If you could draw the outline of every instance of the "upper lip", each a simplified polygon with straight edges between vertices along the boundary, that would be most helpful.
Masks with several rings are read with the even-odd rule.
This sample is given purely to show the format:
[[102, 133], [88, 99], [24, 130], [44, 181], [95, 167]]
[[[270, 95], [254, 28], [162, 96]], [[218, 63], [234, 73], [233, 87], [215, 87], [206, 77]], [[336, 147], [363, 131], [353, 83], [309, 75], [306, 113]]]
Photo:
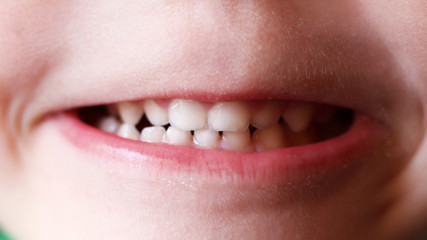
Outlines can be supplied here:
[[[253, 75], [248, 74], [243, 76], [224, 76], [220, 74], [216, 76], [209, 76], [203, 72], [199, 73], [195, 76], [191, 75], [180, 76], [175, 72], [166, 73], [162, 77], [145, 75], [144, 71], [134, 73], [132, 69], [104, 73], [102, 65], [90, 74], [75, 75], [70, 73], [75, 68], [85, 73], [90, 72], [90, 69], [84, 69], [84, 62], [78, 66], [73, 65], [61, 67], [52, 74], [48, 75], [47, 84], [56, 91], [43, 91], [43, 85], [40, 93], [32, 104], [36, 108], [43, 108], [35, 112], [43, 114], [80, 107], [98, 105], [124, 101], [131, 101], [152, 98], [158, 99], [167, 98], [184, 98], [210, 102], [243, 100], [276, 99], [289, 99], [329, 104], [349, 108], [386, 123], [389, 122], [383, 110], [390, 109], [396, 101], [388, 92], [394, 91], [394, 84], [385, 84], [387, 81], [376, 81], [378, 75], [365, 73], [362, 69], [357, 69], [358, 73], [354, 75], [346, 74], [343, 69], [336, 69], [328, 75], [318, 74], [307, 75], [307, 72], [289, 72], [288, 66], [284, 66], [276, 72], [264, 72]], [[72, 85], [76, 84], [77, 80], [79, 87], [74, 91]], [[127, 72], [133, 72], [132, 76], [128, 76]], [[212, 68], [218, 67], [217, 71], [221, 71], [217, 65]], [[305, 71], [314, 71], [312, 68]], [[47, 101], [52, 98], [56, 101]]]

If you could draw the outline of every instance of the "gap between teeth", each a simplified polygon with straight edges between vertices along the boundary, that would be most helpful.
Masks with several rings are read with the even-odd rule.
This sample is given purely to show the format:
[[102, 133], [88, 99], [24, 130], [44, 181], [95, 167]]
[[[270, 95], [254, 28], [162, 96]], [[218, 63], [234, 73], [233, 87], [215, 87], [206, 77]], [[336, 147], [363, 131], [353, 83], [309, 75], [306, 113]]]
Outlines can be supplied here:
[[[159, 104], [154, 100], [150, 99], [145, 101], [133, 102], [123, 102], [106, 106], [109, 116], [102, 118], [98, 123], [96, 127], [106, 132], [112, 133], [124, 138], [146, 142], [190, 146], [207, 149], [221, 149], [235, 151], [265, 151], [290, 146], [293, 138], [303, 139], [305, 144], [313, 140], [309, 127], [315, 112], [315, 104], [300, 102], [292, 102], [280, 105], [278, 101], [263, 101], [255, 110], [244, 102], [224, 102], [212, 104], [202, 103], [194, 100], [176, 99], [171, 101], [167, 107], [163, 104]], [[152, 126], [144, 127], [141, 132], [136, 129], [144, 115]], [[251, 133], [249, 126], [253, 128]]]

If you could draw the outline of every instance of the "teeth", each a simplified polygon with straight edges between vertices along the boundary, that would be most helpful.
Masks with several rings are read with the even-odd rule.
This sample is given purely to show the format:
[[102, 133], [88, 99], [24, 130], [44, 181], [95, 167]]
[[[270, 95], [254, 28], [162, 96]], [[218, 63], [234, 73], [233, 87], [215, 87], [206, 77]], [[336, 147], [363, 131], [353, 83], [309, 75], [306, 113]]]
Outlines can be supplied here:
[[204, 129], [200, 130], [195, 130], [193, 139], [194, 143], [197, 147], [202, 148], [213, 149], [217, 147], [220, 140], [220, 137], [219, 132], [208, 129]]
[[187, 146], [191, 145], [192, 141], [192, 136], [190, 131], [183, 131], [172, 126], [170, 126], [167, 130], [165, 136], [165, 142], [170, 144], [177, 145], [183, 145]]
[[115, 117], [111, 116], [103, 118], [98, 122], [97, 127], [97, 128], [105, 132], [112, 133], [116, 133], [116, 132], [120, 126], [120, 122]]
[[146, 116], [149, 121], [152, 125], [159, 126], [165, 125], [169, 123], [168, 110], [158, 105], [155, 101], [150, 99], [151, 100], [146, 100], [144, 103], [144, 108]]
[[281, 125], [277, 123], [269, 128], [263, 129], [258, 129], [253, 133], [253, 137], [252, 138], [255, 144], [256, 149], [258, 152], [263, 151], [282, 148], [287, 146], [288, 145], [285, 131]]
[[118, 136], [128, 139], [137, 140], [140, 138], [139, 133], [139, 131], [133, 125], [126, 123], [125, 123], [121, 125], [118, 130], [117, 133]]
[[239, 151], [243, 151], [248, 150], [249, 146], [251, 142], [250, 132], [248, 128], [247, 130], [239, 132], [232, 132], [224, 131], [222, 137], [221, 146], [224, 150]]
[[312, 104], [306, 103], [292, 103], [294, 104], [290, 104], [283, 114], [282, 116], [284, 120], [288, 125], [292, 132], [299, 132], [305, 130], [308, 126], [311, 120], [314, 110], [314, 108]]
[[198, 101], [178, 99], [172, 101], [169, 107], [169, 118], [171, 125], [184, 131], [195, 130], [202, 129], [206, 127], [207, 119], [207, 114], [206, 110]]
[[142, 105], [133, 103], [125, 102], [121, 102], [116, 104], [119, 114], [119, 115], [123, 122], [133, 125], [135, 125], [139, 122], [142, 117], [144, 112], [143, 107]]
[[227, 102], [225, 103], [219, 103], [214, 105], [209, 111], [208, 116], [209, 128], [216, 131], [234, 131], [238, 132], [246, 130], [248, 127], [250, 122], [251, 114], [246, 105], [240, 102]]
[[[256, 151], [260, 152], [292, 146], [296, 146], [309, 144], [327, 139], [339, 133], [340, 129], [334, 130], [335, 123], [344, 124], [351, 124], [351, 122], [339, 122], [338, 115], [341, 111], [335, 107], [326, 105], [302, 102], [273, 100], [269, 101], [231, 102], [222, 102], [211, 104], [185, 99], [149, 99], [139, 102], [124, 102], [106, 105], [105, 110], [109, 113], [109, 117], [96, 116], [89, 119], [90, 115], [82, 120], [88, 119], [91, 124], [95, 118], [100, 120], [94, 125], [100, 130], [117, 135], [124, 138], [153, 143], [166, 143], [176, 145], [191, 146], [204, 149], [220, 149], [234, 151]], [[144, 113], [152, 126], [146, 121], [141, 119]], [[330, 134], [331, 130], [337, 132]]]
[[166, 131], [164, 127], [158, 126], [155, 126], [151, 127], [146, 127], [142, 130], [140, 140], [144, 142], [159, 143], [163, 142], [163, 141], [165, 134]]
[[273, 125], [274, 124], [278, 123], [281, 114], [280, 109], [278, 104], [274, 102], [269, 102], [259, 111], [254, 113], [251, 120], [251, 125], [255, 127], [260, 129], [267, 128]]

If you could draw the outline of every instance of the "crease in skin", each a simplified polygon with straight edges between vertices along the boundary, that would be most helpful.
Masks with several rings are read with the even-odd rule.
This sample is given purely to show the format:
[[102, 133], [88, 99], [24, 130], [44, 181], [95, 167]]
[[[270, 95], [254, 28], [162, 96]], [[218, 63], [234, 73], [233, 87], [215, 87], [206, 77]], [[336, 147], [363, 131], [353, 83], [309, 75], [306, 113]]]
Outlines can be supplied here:
[[62, 38], [55, 33], [57, 29], [51, 25], [53, 19], [55, 19], [63, 13], [56, 8], [46, 0], [46, 4], [41, 4], [37, 1], [27, 1], [24, 6], [17, 4], [10, 4], [5, 7], [0, 8], [0, 53], [0, 82], [1, 86], [0, 93], [1, 98], [0, 111], [3, 116], [7, 116], [1, 126], [4, 130], [4, 136], [7, 148], [16, 159], [18, 159], [20, 145], [24, 145], [20, 139], [25, 139], [24, 135], [28, 135], [33, 128], [43, 117], [40, 112], [40, 107], [34, 107], [34, 104], [43, 92], [38, 92], [44, 79], [48, 74], [54, 63], [58, 60], [58, 56], [54, 54], [59, 48], [58, 41], [53, 41], [54, 37]]
[[[417, 61], [422, 64], [413, 64], [405, 57], [409, 54], [422, 58], [427, 46], [425, 39], [426, 34], [418, 34], [427, 29], [421, 25], [427, 21], [424, 12], [425, 7], [409, 1], [400, 1], [401, 12], [389, 11], [395, 19], [399, 19], [394, 26], [372, 28], [381, 42], [385, 44], [384, 48], [394, 49], [390, 55], [402, 76], [408, 80], [403, 87], [413, 94], [408, 94], [408, 98], [412, 98], [411, 104], [406, 104], [409, 113], [419, 117], [411, 122], [409, 118], [401, 125], [399, 132], [403, 133], [400, 139], [407, 139], [402, 146], [408, 154], [408, 162], [387, 186], [381, 195], [382, 201], [389, 201], [389, 205], [385, 209], [380, 223], [378, 239], [417, 239], [426, 234], [427, 224], [427, 202], [420, 202], [420, 199], [427, 199], [427, 191], [425, 186], [418, 183], [427, 182], [427, 165], [425, 157], [427, 153], [427, 141], [426, 124], [427, 114], [426, 110], [427, 96], [427, 85], [422, 86], [419, 79], [427, 79], [427, 61]], [[363, 8], [368, 18], [381, 18], [380, 13], [361, 2], [359, 7]], [[389, 35], [402, 34], [402, 32], [408, 35], [408, 41], [403, 44], [396, 41]], [[389, 4], [382, 4], [385, 9], [389, 8]], [[411, 16], [410, 23], [407, 16], [409, 12]], [[380, 234], [385, 234], [386, 237], [380, 238]], [[415, 133], [414, 126], [418, 126]], [[419, 206], [416, 210], [413, 206]], [[403, 223], [401, 219], [407, 219]], [[401, 229], [397, 233], [395, 229]], [[371, 22], [378, 24], [375, 20]]]
[[[422, 149], [409, 157], [413, 160], [408, 163], [406, 167], [387, 185], [381, 196], [381, 201], [390, 201], [379, 225], [381, 234], [385, 233], [387, 237], [383, 239], [400, 239], [404, 237], [408, 237], [408, 233], [415, 239], [420, 236], [417, 234], [426, 234], [427, 225], [427, 202], [420, 202], [420, 199], [426, 199], [427, 195], [427, 191], [424, 185], [417, 184], [415, 183], [427, 182], [427, 176], [425, 173], [427, 170], [427, 164], [424, 157], [427, 156], [427, 137], [425, 125], [424, 124], [420, 131], [424, 133], [418, 149]], [[402, 224], [401, 219], [408, 219], [404, 224], [405, 228], [401, 228]], [[392, 229], [400, 229], [401, 230], [396, 237], [396, 231], [389, 231]], [[410, 206], [421, 206], [415, 210]], [[418, 186], [414, 189], [412, 186]]]
[[39, 86], [48, 72], [49, 66], [46, 64], [34, 69], [29, 69], [21, 74], [10, 77], [15, 81], [10, 80], [13, 84], [6, 87], [7, 91], [3, 92], [4, 97], [1, 101], [0, 109], [4, 115], [5, 122], [1, 125], [4, 129], [5, 140], [12, 155], [15, 159], [19, 159], [19, 151], [25, 151], [25, 143], [19, 140], [24, 138], [30, 134], [32, 130], [44, 116], [38, 115], [34, 108], [31, 108], [32, 103], [37, 99]]
[[[426, 124], [422, 119], [427, 119], [421, 117], [426, 115], [422, 108], [418, 105], [419, 114], [420, 118], [418, 123], [407, 123], [416, 125], [420, 127], [418, 139], [413, 139], [410, 144], [390, 145], [390, 149], [398, 148], [407, 157], [404, 163], [392, 177], [377, 195], [375, 203], [381, 205], [379, 220], [376, 225], [377, 229], [373, 239], [406, 239], [411, 235], [410, 239], [418, 239], [422, 234], [426, 234], [425, 230], [427, 227], [427, 202], [420, 202], [420, 199], [426, 199], [427, 195], [427, 191], [424, 186], [416, 183], [427, 182], [427, 176], [425, 173], [427, 169], [427, 165], [425, 161], [427, 141]], [[420, 206], [416, 210], [411, 206]], [[400, 219], [407, 219], [403, 224]], [[396, 139], [401, 138], [401, 136], [396, 136]], [[413, 149], [421, 149], [419, 152]], [[416, 190], [412, 186], [417, 186]], [[399, 228], [399, 232], [394, 230]], [[408, 128], [409, 131], [414, 128]], [[384, 160], [387, 161], [387, 155]]]
[[[34, 109], [29, 106], [40, 96], [37, 96], [37, 90], [50, 67], [48, 63], [56, 60], [49, 57], [47, 49], [52, 46], [42, 41], [35, 36], [48, 30], [42, 28], [31, 28], [28, 23], [19, 19], [11, 19], [5, 21], [1, 21], [0, 25], [0, 29], [6, 29], [6, 31], [0, 33], [4, 37], [0, 38], [0, 43], [4, 47], [0, 49], [2, 57], [0, 60], [0, 78], [4, 85], [2, 89], [2, 109], [6, 117], [6, 121], [4, 124], [8, 145], [16, 145], [17, 141], [30, 126], [29, 122], [33, 120], [34, 116], [25, 117]], [[16, 146], [11, 146], [16, 154]], [[6, 26], [1, 26], [2, 24], [6, 24]]]

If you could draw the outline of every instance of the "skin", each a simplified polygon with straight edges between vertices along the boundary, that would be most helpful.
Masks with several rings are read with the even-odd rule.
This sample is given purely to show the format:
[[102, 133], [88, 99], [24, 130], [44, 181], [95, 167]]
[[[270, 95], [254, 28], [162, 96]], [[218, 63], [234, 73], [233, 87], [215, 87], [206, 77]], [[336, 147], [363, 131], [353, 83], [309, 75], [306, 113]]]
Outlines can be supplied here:
[[[314, 1], [127, 1], [12, 1], [0, 0], [0, 196], [0, 225], [18, 239], [313, 239], [407, 239], [416, 238], [427, 225], [427, 188], [423, 185], [427, 180], [427, 138], [425, 131], [427, 104], [427, 25], [425, 0], [370, 1]], [[206, 178], [195, 173], [190, 180], [179, 174], [177, 178], [154, 178], [141, 171], [100, 164], [106, 160], [73, 147], [53, 128], [48, 115], [65, 109], [159, 96], [174, 98], [176, 89], [185, 90], [182, 97], [198, 95], [210, 100], [223, 99], [255, 89], [258, 94], [274, 98], [287, 97], [340, 105], [354, 109], [377, 120], [387, 128], [386, 134], [390, 144], [378, 144], [373, 152], [362, 151], [358, 163], [323, 177], [314, 175], [312, 184], [279, 180], [274, 182], [242, 184]]]

